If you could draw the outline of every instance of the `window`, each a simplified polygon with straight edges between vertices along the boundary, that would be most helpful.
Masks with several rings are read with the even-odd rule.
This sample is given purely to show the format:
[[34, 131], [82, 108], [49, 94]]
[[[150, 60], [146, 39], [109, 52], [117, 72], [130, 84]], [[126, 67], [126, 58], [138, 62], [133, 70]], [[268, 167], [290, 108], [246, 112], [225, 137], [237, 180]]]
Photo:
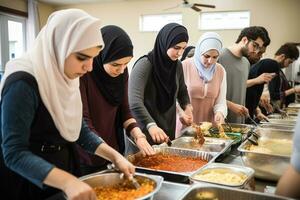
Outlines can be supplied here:
[[246, 27], [250, 26], [250, 11], [235, 11], [233, 12], [204, 12], [200, 14], [198, 23], [199, 22], [198, 26], [200, 30], [213, 30], [234, 29], [242, 29]]
[[6, 63], [10, 60], [21, 56], [25, 50], [26, 48], [26, 41], [25, 24], [26, 20], [25, 18], [11, 15], [8, 15], [0, 13], [0, 48], [0, 71], [3, 71]]
[[150, 15], [142, 15], [140, 18], [140, 31], [145, 32], [158, 31], [165, 25], [169, 23], [174, 22], [180, 24], [182, 24], [182, 14], [174, 13], [176, 14], [168, 14]]

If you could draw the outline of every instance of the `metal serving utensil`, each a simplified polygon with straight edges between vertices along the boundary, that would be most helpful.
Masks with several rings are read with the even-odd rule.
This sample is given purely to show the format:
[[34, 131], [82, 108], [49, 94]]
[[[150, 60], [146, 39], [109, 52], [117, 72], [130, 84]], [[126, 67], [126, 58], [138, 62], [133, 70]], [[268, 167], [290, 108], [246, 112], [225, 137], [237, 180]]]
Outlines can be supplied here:
[[[129, 181], [131, 182], [135, 189], [137, 189], [141, 187], [137, 180], [133, 177], [135, 176], [131, 176], [130, 178], [129, 176]], [[120, 172], [120, 170], [112, 163], [110, 164], [108, 164], [107, 167], [109, 169], [113, 169], [118, 172]]]
[[249, 141], [254, 145], [258, 146], [258, 144], [257, 140], [254, 139], [250, 137], [249, 136], [248, 141]]
[[252, 117], [251, 118], [249, 114], [247, 117], [249, 120], [250, 118], [250, 120], [257, 128], [259, 126]]
[[233, 128], [232, 127], [226, 118], [224, 120], [226, 125], [229, 129], [229, 132], [233, 132]]

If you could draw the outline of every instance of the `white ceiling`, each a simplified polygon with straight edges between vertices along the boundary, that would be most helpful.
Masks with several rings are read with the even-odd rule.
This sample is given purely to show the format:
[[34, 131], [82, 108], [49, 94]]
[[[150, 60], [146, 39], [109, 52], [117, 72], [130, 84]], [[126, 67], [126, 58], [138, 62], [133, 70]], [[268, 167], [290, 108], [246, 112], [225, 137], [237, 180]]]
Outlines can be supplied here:
[[135, 1], [133, 0], [39, 0], [37, 1], [41, 2], [54, 5], [63, 5], [74, 4], [91, 3], [105, 3], [114, 2], [131, 1]]

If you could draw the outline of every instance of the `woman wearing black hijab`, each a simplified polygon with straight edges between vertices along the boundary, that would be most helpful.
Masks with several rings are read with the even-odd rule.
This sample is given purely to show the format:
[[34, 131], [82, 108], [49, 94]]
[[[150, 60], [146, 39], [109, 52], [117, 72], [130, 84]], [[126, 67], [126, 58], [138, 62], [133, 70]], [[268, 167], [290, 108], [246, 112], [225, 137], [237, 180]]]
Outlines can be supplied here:
[[186, 59], [194, 56], [195, 48], [195, 46], [189, 46], [187, 47], [186, 47], [184, 51], [180, 60], [183, 61]]
[[192, 124], [192, 109], [186, 86], [184, 80], [182, 67], [181, 63], [178, 59], [182, 54], [188, 42], [188, 36], [187, 29], [181, 25], [175, 23], [171, 23], [164, 26], [159, 32], [157, 36], [153, 50], [146, 55], [140, 58], [135, 64], [132, 70], [129, 83], [129, 102], [132, 113], [137, 120], [144, 133], [147, 133], [147, 137], [152, 139], [153, 143], [162, 143], [175, 138], [176, 114], [176, 97], [180, 105], [189, 117], [181, 120], [187, 125]]
[[[251, 67], [248, 78], [249, 79], [257, 78], [259, 76], [264, 73], [274, 73], [274, 77], [279, 74], [280, 68], [278, 62], [272, 59], [263, 59]], [[248, 108], [250, 117], [252, 117], [253, 118], [256, 113], [256, 108], [258, 107], [259, 101], [263, 91], [264, 86], [265, 82], [260, 84], [256, 85], [247, 88], [246, 99], [246, 107]]]
[[[145, 136], [141, 131], [137, 124], [135, 119], [131, 115], [128, 104], [128, 74], [127, 65], [133, 57], [133, 46], [131, 40], [124, 30], [116, 26], [109, 25], [102, 28], [101, 31], [105, 46], [98, 56], [95, 57], [93, 61], [93, 68], [92, 72], [87, 74], [80, 79], [80, 88], [83, 105], [83, 117], [87, 122], [89, 127], [103, 139], [107, 143], [112, 147], [122, 153], [124, 152], [124, 145], [123, 128], [125, 128], [127, 133], [133, 137], [137, 145], [143, 154], [152, 155], [154, 151], [147, 141]], [[106, 167], [106, 162], [105, 160], [86, 153], [79, 149], [82, 175], [94, 172]]]

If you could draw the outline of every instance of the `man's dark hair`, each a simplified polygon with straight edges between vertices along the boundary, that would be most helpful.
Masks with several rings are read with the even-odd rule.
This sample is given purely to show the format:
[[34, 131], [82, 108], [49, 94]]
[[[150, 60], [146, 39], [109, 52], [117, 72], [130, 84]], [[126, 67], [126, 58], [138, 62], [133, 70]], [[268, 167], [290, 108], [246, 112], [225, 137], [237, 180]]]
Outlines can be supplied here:
[[264, 41], [266, 41], [266, 35], [264, 31], [261, 27], [257, 26], [252, 26], [250, 27], [244, 28], [241, 32], [237, 39], [235, 43], [239, 43], [243, 37], [247, 37], [248, 40], [255, 40], [259, 37]]
[[261, 29], [262, 29], [265, 34], [265, 40], [262, 41], [264, 42], [263, 46], [266, 47], [270, 44], [271, 41], [267, 30], [263, 27], [261, 26], [257, 26]]
[[286, 58], [295, 59], [295, 60], [298, 59], [299, 55], [299, 51], [296, 45], [294, 44], [296, 43], [286, 43], [280, 47], [275, 54], [275, 55], [279, 55], [284, 54]]

